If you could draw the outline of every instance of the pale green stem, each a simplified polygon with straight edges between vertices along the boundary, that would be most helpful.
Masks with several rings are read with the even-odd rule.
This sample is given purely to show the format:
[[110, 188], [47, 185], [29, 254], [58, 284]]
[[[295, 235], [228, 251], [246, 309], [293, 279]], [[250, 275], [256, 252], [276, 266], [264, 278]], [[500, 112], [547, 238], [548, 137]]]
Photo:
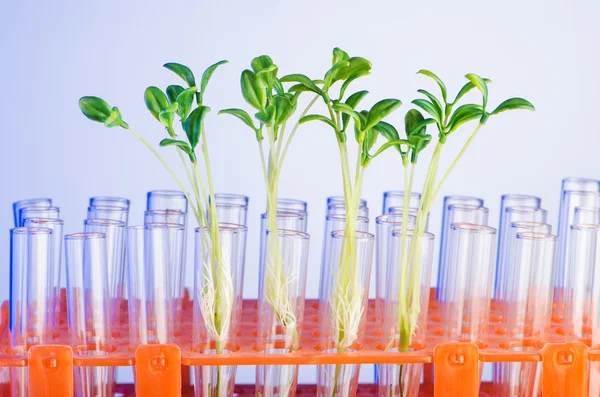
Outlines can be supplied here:
[[479, 123], [477, 127], [474, 131], [470, 136], [457, 156], [445, 173], [439, 183], [432, 196], [432, 200], [437, 196], [441, 188], [448, 177], [462, 157], [469, 146], [477, 135], [483, 124]]
[[[177, 148], [177, 152], [181, 162], [183, 166], [195, 196], [197, 204], [197, 209], [200, 214], [201, 210], [199, 207], [200, 201], [199, 193], [197, 187], [197, 186], [194, 182], [192, 175], [186, 161], [185, 162], [184, 152], [179, 148]], [[189, 204], [194, 207], [194, 205], [193, 201]], [[198, 224], [201, 228], [203, 225]]]
[[[149, 149], [162, 164], [174, 180], [180, 189], [184, 194], [188, 202], [192, 202], [185, 188], [179, 179], [159, 153], [151, 146], [149, 142], [134, 130], [128, 126], [124, 127], [128, 130]], [[192, 209], [197, 220], [199, 220], [199, 216], [196, 208], [192, 205]]]
[[[299, 121], [294, 125], [294, 126], [287, 140], [282, 153], [279, 159], [277, 169], [281, 169], [288, 150], [291, 143], [300, 125]], [[299, 120], [306, 115], [310, 109], [314, 104], [319, 97], [317, 94], [301, 114]]]

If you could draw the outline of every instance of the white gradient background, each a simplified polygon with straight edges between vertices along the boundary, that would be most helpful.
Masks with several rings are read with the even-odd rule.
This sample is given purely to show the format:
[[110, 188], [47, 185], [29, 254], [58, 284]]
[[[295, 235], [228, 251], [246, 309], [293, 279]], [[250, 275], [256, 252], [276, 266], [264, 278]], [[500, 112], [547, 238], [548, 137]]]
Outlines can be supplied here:
[[[245, 106], [239, 90], [239, 75], [254, 56], [269, 53], [284, 74], [298, 72], [317, 78], [330, 66], [330, 52], [334, 45], [373, 61], [373, 74], [354, 87], [371, 90], [366, 106], [383, 97], [400, 97], [406, 104], [390, 121], [399, 125], [417, 88], [437, 89], [425, 78], [414, 73], [421, 68], [432, 69], [446, 81], [451, 93], [461, 88], [467, 71], [491, 77], [490, 100], [492, 107], [509, 96], [523, 96], [536, 104], [537, 112], [509, 112], [491, 120], [445, 185], [442, 194], [467, 194], [483, 197], [491, 213], [491, 224], [496, 224], [500, 194], [517, 192], [539, 195], [555, 224], [561, 178], [568, 175], [599, 177], [598, 156], [600, 133], [594, 120], [598, 110], [599, 77], [600, 1], [368, 1], [316, 1], [288, 2], [242, 1], [201, 2], [181, 1], [39, 1], [21, 0], [0, 5], [0, 80], [3, 92], [0, 98], [2, 141], [0, 145], [0, 226], [6, 231], [0, 242], [0, 300], [8, 299], [9, 229], [12, 225], [11, 202], [28, 197], [50, 196], [61, 209], [68, 233], [81, 230], [88, 197], [95, 195], [118, 195], [132, 199], [131, 224], [141, 223], [147, 190], [176, 187], [164, 169], [140, 143], [122, 129], [106, 129], [83, 118], [76, 103], [81, 95], [97, 95], [120, 107], [126, 120], [154, 144], [165, 134], [143, 105], [143, 91], [148, 84], [164, 87], [178, 79], [160, 66], [169, 60], [188, 64], [198, 75], [206, 66], [225, 58], [231, 62], [215, 73], [204, 102], [213, 108], [207, 124], [216, 191], [244, 193], [251, 197], [245, 297], [257, 296], [258, 218], [264, 207], [264, 189], [254, 134], [231, 117], [216, 117], [218, 109]], [[325, 197], [342, 192], [338, 154], [333, 135], [327, 127], [313, 124], [302, 127], [287, 159], [280, 186], [280, 196], [306, 199], [309, 205], [312, 246], [307, 297], [317, 296]], [[372, 163], [363, 190], [373, 215], [379, 214], [383, 190], [402, 189], [400, 158], [391, 151]], [[471, 127], [446, 144], [441, 169], [445, 168], [462, 145]], [[435, 234], [439, 231], [441, 203], [437, 202], [430, 225]], [[240, 382], [253, 382], [253, 370], [240, 368]], [[301, 381], [312, 381], [315, 372], [304, 367]], [[425, 155], [416, 174], [420, 181], [424, 175]], [[361, 379], [371, 380], [372, 370], [364, 368]], [[174, 152], [164, 149], [166, 159], [175, 162]]]

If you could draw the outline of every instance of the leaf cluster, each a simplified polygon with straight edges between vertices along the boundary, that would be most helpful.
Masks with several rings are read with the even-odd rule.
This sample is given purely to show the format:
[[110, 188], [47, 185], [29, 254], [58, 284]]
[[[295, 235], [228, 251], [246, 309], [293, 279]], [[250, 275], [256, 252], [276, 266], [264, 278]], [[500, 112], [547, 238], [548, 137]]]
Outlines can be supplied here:
[[[428, 70], [421, 70], [417, 73], [431, 78], [439, 86], [441, 98], [421, 88], [417, 91], [425, 98], [419, 98], [412, 101], [415, 106], [428, 115], [426, 119], [419, 110], [411, 110], [405, 120], [406, 133], [409, 140], [413, 139], [416, 144], [415, 148], [423, 148], [427, 145], [422, 139], [429, 139], [425, 133], [427, 125], [435, 124], [438, 131], [438, 138], [441, 143], [445, 143], [446, 139], [462, 125], [473, 120], [478, 120], [482, 125], [492, 116], [508, 110], [524, 109], [529, 110], [534, 110], [534, 106], [528, 101], [522, 98], [511, 98], [504, 101], [490, 113], [487, 109], [488, 101], [488, 85], [492, 81], [472, 73], [465, 75], [467, 81], [455, 96], [453, 101], [449, 101], [446, 85], [436, 74]], [[482, 97], [482, 104], [469, 103], [461, 104], [462, 98], [474, 88], [478, 90]], [[415, 149], [417, 153], [413, 157], [415, 162], [419, 150]]]
[[[351, 57], [344, 51], [338, 48], [334, 48], [331, 68], [324, 75], [323, 80], [316, 80], [322, 87], [320, 94], [328, 109], [329, 115], [312, 114], [303, 117], [299, 122], [319, 121], [329, 125], [334, 131], [339, 141], [347, 142], [347, 131], [352, 120], [355, 139], [361, 151], [361, 161], [364, 166], [368, 165], [372, 159], [390, 147], [394, 147], [401, 153], [405, 153], [405, 147], [413, 145], [408, 141], [400, 139], [397, 130], [390, 124], [382, 121], [401, 106], [401, 100], [391, 98], [378, 101], [369, 109], [357, 110], [357, 106], [367, 96], [368, 91], [358, 91], [351, 94], [344, 100], [346, 93], [351, 83], [361, 77], [369, 75], [372, 67], [371, 63], [363, 57]], [[387, 141], [377, 149], [374, 154], [370, 154], [379, 136], [383, 136]], [[338, 82], [340, 83], [339, 94], [336, 99], [331, 99], [331, 89]]]

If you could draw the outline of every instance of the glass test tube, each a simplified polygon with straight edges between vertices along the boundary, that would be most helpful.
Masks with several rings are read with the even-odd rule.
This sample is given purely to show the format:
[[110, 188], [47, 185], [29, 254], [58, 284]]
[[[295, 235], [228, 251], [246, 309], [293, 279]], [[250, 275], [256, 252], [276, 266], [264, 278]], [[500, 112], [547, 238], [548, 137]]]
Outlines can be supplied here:
[[[383, 195], [383, 204], [382, 213], [385, 214], [391, 213], [390, 208], [393, 207], [397, 207], [404, 208], [404, 200], [405, 198], [404, 191], [386, 191]], [[419, 209], [421, 197], [421, 193], [416, 192], [412, 192], [409, 199], [409, 208]]]
[[22, 223], [20, 213], [21, 209], [26, 207], [30, 207], [47, 208], [52, 206], [52, 200], [49, 198], [35, 198], [31, 199], [28, 199], [17, 201], [13, 203], [13, 209], [14, 227], [20, 227]]

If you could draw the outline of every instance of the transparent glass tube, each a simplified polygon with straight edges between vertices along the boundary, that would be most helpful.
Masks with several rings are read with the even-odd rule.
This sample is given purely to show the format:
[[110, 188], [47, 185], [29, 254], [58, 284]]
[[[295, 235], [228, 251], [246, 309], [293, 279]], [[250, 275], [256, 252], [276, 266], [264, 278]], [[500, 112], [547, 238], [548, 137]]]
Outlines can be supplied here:
[[510, 243], [511, 224], [514, 222], [525, 221], [546, 223], [547, 219], [547, 211], [538, 207], [514, 206], [506, 206], [501, 217], [501, 222], [499, 230], [498, 245], [496, 261], [496, 273], [494, 281], [494, 288], [493, 295], [495, 299], [502, 300], [500, 285], [505, 285], [508, 280], [505, 280], [507, 263], [509, 259], [508, 255]]
[[[65, 236], [65, 255], [66, 259], [69, 330], [74, 356], [80, 355], [84, 356], [105, 355], [112, 351], [112, 342], [109, 299], [106, 269], [107, 265], [105, 236], [100, 233], [77, 233]], [[115, 367], [75, 367], [75, 396], [88, 396], [111, 397], [113, 392], [115, 380]]]
[[172, 190], [155, 190], [147, 193], [146, 210], [177, 210], [187, 214], [188, 208], [188, 203], [184, 193], [180, 191]]
[[[404, 210], [403, 207], [390, 207], [387, 213], [389, 214], [402, 215]], [[409, 215], [411, 215], [415, 217], [416, 218], [418, 214], [418, 208], [409, 208]], [[429, 224], [430, 214], [427, 214], [427, 217], [425, 223], [425, 231], [428, 231], [429, 227]]]
[[21, 216], [20, 212], [22, 208], [29, 207], [48, 208], [52, 206], [52, 200], [49, 198], [34, 198], [32, 199], [27, 199], [18, 201], [13, 203], [13, 209], [14, 227], [20, 227], [22, 223], [21, 220]]
[[111, 328], [114, 333], [118, 335], [121, 315], [121, 308], [125, 304], [123, 295], [124, 289], [125, 233], [125, 224], [121, 221], [106, 219], [86, 219], [84, 222], [84, 232], [89, 233], [99, 233], [104, 234], [106, 243], [106, 275], [109, 299], [111, 320]]
[[[404, 208], [404, 191], [386, 191], [383, 195], [383, 203], [382, 214], [386, 214], [391, 213], [390, 208], [393, 207], [397, 207]], [[410, 196], [409, 203], [409, 208], [413, 208], [418, 210], [420, 203], [421, 197], [421, 193], [416, 192], [412, 192]]]
[[180, 226], [184, 227], [186, 222], [186, 214], [178, 210], [146, 210], [144, 213], [144, 224], [157, 223], [168, 223], [182, 225]]
[[600, 224], [600, 209], [596, 208], [582, 207], [576, 207], [574, 215], [573, 224]]
[[122, 222], [127, 226], [128, 218], [128, 209], [120, 207], [114, 206], [96, 206], [92, 207], [88, 207], [87, 212], [87, 219], [107, 219], [114, 220]]
[[572, 242], [570, 265], [566, 272], [565, 309], [565, 323], [566, 333], [568, 341], [579, 340], [589, 345], [598, 342], [592, 338], [599, 338], [594, 333], [598, 316], [597, 301], [600, 294], [600, 274], [597, 270], [600, 263], [600, 225], [571, 225], [570, 235]]
[[130, 206], [130, 200], [126, 198], [110, 196], [95, 196], [90, 198], [89, 203], [89, 207], [101, 206], [118, 207], [123, 208], [129, 210]]
[[600, 180], [593, 179], [589, 178], [575, 177], [567, 177], [562, 180], [561, 187], [561, 192], [570, 191], [581, 191], [600, 192]]
[[[328, 207], [333, 204], [345, 205], [345, 200], [344, 196], [329, 196], [331, 197], [327, 197], [327, 203], [326, 201], [327, 207]], [[367, 201], [366, 200], [361, 198], [359, 204], [359, 208], [364, 208], [368, 207]]]
[[[299, 342], [302, 335], [307, 267], [310, 237], [307, 233], [280, 229], [276, 235], [266, 230], [269, 253], [279, 250], [281, 263], [276, 255], [269, 255], [260, 265], [260, 290], [266, 292], [259, 296], [258, 305], [258, 331], [257, 346], [260, 351], [266, 354], [279, 354], [297, 351], [300, 347]], [[298, 365], [272, 365], [270, 366], [258, 366], [256, 370], [256, 393], [262, 397], [280, 397], [295, 396], [298, 377]]]
[[57, 207], [25, 207], [20, 210], [20, 218], [21, 224], [18, 226], [24, 226], [25, 219], [30, 218], [58, 219], [60, 219], [60, 209]]
[[[386, 293], [386, 283], [388, 279], [388, 242], [392, 236], [392, 231], [402, 229], [403, 219], [403, 215], [387, 214], [376, 217], [376, 245], [375, 249], [376, 253], [375, 268], [375, 285], [376, 315], [377, 323], [383, 327], [384, 312]], [[408, 223], [407, 230], [413, 230], [416, 219], [416, 216], [410, 215], [407, 218]]]
[[465, 341], [475, 343], [481, 343], [484, 338], [489, 316], [491, 293], [491, 287], [493, 276], [493, 256], [495, 251], [496, 229], [488, 226], [465, 223], [453, 223], [450, 229], [450, 236], [448, 256], [448, 275], [445, 281], [446, 298], [442, 303], [442, 309], [445, 313], [444, 336], [444, 341]]
[[[214, 193], [215, 201], [216, 205], [223, 204], [235, 204], [244, 206], [248, 208], [249, 202], [249, 197], [241, 194], [227, 193]], [[210, 203], [210, 196], [209, 201]]]
[[[354, 237], [345, 237], [343, 231], [333, 231], [330, 236], [332, 240], [331, 253], [328, 263], [321, 271], [327, 287], [328, 295], [320, 299], [319, 316], [322, 320], [320, 324], [320, 347], [323, 351], [337, 354], [350, 352], [358, 350], [362, 346], [365, 335], [368, 292], [374, 241], [374, 235], [364, 232], [356, 231]], [[354, 396], [357, 389], [360, 365], [350, 364], [339, 364], [335, 365], [319, 365], [317, 379], [317, 396], [324, 397], [341, 397]]]
[[[553, 274], [555, 259], [556, 236], [550, 234], [534, 232], [520, 232], [510, 238], [515, 249], [511, 256], [512, 265], [508, 268], [508, 277], [511, 281], [507, 287], [506, 295], [507, 311], [503, 324], [508, 330], [501, 348], [511, 351], [539, 351], [544, 345], [551, 323], [553, 288]], [[528, 396], [539, 396], [541, 392], [541, 362], [515, 362], [513, 363], [494, 363], [493, 380], [495, 394], [499, 397]]]
[[217, 217], [220, 223], [229, 223], [242, 225], [247, 226], [247, 219], [248, 207], [243, 205], [237, 204], [218, 204], [216, 205]]
[[277, 199], [277, 211], [297, 211], [307, 213], [307, 203], [304, 201], [296, 199], [282, 198]]
[[[11, 352], [15, 355], [26, 357], [30, 346], [34, 345], [51, 343], [52, 335], [55, 303], [54, 301], [52, 273], [47, 270], [52, 267], [53, 255], [53, 239], [52, 230], [47, 228], [32, 228], [20, 227], [11, 229], [10, 236], [10, 309], [9, 316]], [[16, 397], [28, 397], [28, 372], [26, 367], [12, 367], [10, 371], [10, 380], [11, 396]]]
[[570, 226], [574, 224], [575, 207], [600, 208], [600, 192], [594, 191], [585, 191], [565, 190], [562, 194], [560, 207], [560, 211], [557, 234], [559, 238], [558, 245], [556, 272], [554, 281], [559, 299], [563, 299], [561, 295], [566, 285], [566, 276], [570, 266], [568, 262], [571, 258], [570, 247], [572, 240], [570, 236]]
[[63, 235], [64, 222], [58, 219], [28, 218], [24, 220], [25, 228], [47, 228], [52, 230], [52, 243], [53, 247], [52, 251], [53, 257], [52, 266], [49, 270], [45, 270], [52, 274], [52, 283], [51, 288], [53, 296], [53, 300], [55, 305], [54, 312], [53, 327], [55, 328], [60, 325], [60, 317], [61, 293], [62, 257]]
[[[385, 320], [382, 344], [389, 352], [398, 352], [417, 351], [425, 348], [431, 270], [434, 242], [434, 236], [430, 233], [426, 233], [416, 236], [414, 231], [407, 231], [405, 235], [401, 229], [395, 229], [389, 237], [388, 250], [388, 274], [385, 303]], [[423, 368], [423, 364], [387, 364], [378, 366], [379, 370], [377, 388], [379, 396], [418, 397], [421, 377]], [[418, 313], [417, 318], [411, 319], [410, 313]]]
[[[306, 233], [307, 229], [307, 214], [300, 211], [283, 211], [277, 210], [277, 230], [284, 230], [297, 231]], [[267, 241], [268, 217], [266, 212], [261, 215], [261, 223], [259, 247], [259, 263], [265, 263], [267, 252]], [[259, 282], [259, 288], [258, 295], [259, 297], [263, 295], [263, 289], [262, 291], [263, 284]]]
[[174, 225], [152, 223], [145, 226], [134, 226], [128, 228], [127, 233], [129, 274], [128, 278], [129, 292], [129, 334], [130, 346], [132, 350], [141, 345], [155, 343], [173, 343], [175, 337], [178, 305], [178, 294], [173, 288], [175, 283], [171, 282], [173, 274], [170, 267], [172, 260], [172, 248], [182, 244], [180, 240], [183, 234], [181, 225]]
[[[326, 215], [345, 215], [346, 213], [346, 209], [344, 204], [329, 204], [328, 206]], [[368, 218], [369, 216], [369, 208], [367, 207], [359, 207], [358, 212], [358, 216]]]
[[[219, 225], [219, 235], [220, 248], [213, 249], [213, 241], [210, 237], [211, 233], [205, 229], [197, 228], [195, 233], [196, 241], [195, 260], [193, 350], [204, 355], [228, 353], [236, 348], [236, 334], [241, 316], [241, 304], [235, 304], [242, 301], [243, 265], [239, 252], [240, 238], [244, 238], [245, 228]], [[200, 397], [232, 397], [235, 377], [235, 366], [203, 366], [195, 368], [195, 396]]]
[[448, 204], [444, 210], [444, 216], [441, 235], [439, 260], [438, 265], [438, 271], [436, 295], [437, 300], [441, 301], [445, 299], [447, 291], [445, 290], [446, 282], [445, 280], [448, 275], [449, 238], [452, 224], [457, 223], [469, 223], [479, 225], [487, 225], [489, 217], [489, 209], [477, 204], [478, 205], [462, 204]]
[[[217, 212], [217, 218], [220, 223], [229, 223], [247, 226], [247, 216], [249, 201], [248, 197], [240, 194], [224, 193], [214, 193]], [[209, 203], [211, 202], [211, 198], [209, 195]], [[211, 214], [207, 214], [209, 218]]]
[[[326, 215], [326, 217], [324, 237], [322, 247], [322, 251], [321, 268], [322, 270], [329, 266], [330, 259], [333, 240], [331, 236], [334, 231], [338, 231], [345, 230], [346, 220], [345, 214], [341, 215], [337, 214]], [[328, 285], [325, 281], [326, 281], [322, 273], [319, 286], [319, 301], [326, 300], [329, 294]], [[357, 217], [356, 227], [359, 232], [368, 232], [369, 228], [369, 220], [367, 217]]]
[[[513, 268], [516, 264], [513, 258], [517, 248], [517, 233], [530, 232], [549, 234], [552, 232], [552, 226], [546, 223], [541, 222], [523, 221], [511, 222], [510, 229], [507, 234], [506, 249], [505, 255], [506, 259], [503, 267], [497, 270], [496, 276], [497, 282], [494, 293], [494, 298], [499, 301], [500, 308], [503, 312], [507, 309], [505, 305], [508, 289], [514, 282], [513, 278], [509, 275], [515, 270]], [[506, 313], [503, 313], [502, 318], [505, 318]], [[551, 264], [554, 266], [554, 262]]]

